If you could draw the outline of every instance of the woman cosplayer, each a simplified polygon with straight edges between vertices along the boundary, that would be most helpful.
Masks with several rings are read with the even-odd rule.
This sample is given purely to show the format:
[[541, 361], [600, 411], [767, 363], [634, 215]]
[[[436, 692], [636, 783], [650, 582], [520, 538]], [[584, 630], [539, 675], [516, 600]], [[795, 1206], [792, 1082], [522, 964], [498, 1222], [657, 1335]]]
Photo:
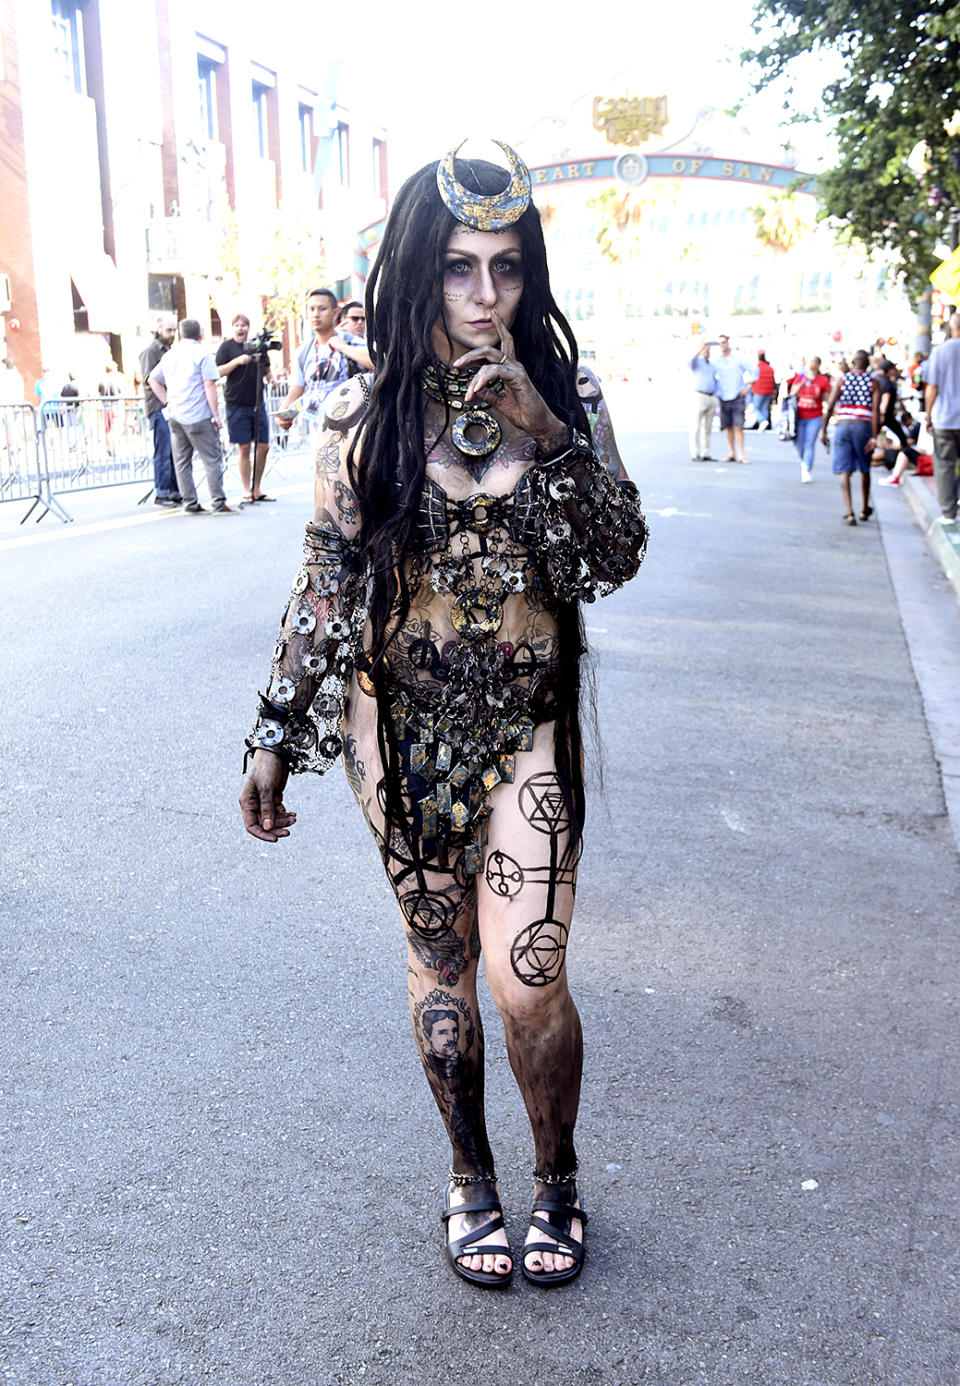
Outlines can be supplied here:
[[636, 573], [647, 535], [635, 488], [625, 475], [596, 378], [578, 366], [575, 339], [551, 295], [539, 215], [530, 200], [530, 173], [504, 144], [510, 170], [449, 156], [411, 176], [396, 199], [366, 294], [374, 371], [330, 394], [316, 461], [316, 505], [250, 746], [254, 758], [240, 798], [246, 829], [264, 842], [286, 837], [296, 817], [282, 802], [288, 772], [324, 772], [342, 752], [347, 778], [379, 847], [407, 932], [412, 1023], [424, 1068], [452, 1144], [452, 1164], [445, 1206], [446, 1252], [455, 1273], [480, 1286], [503, 1286], [513, 1272], [484, 1115], [483, 1035], [475, 985], [481, 947], [489, 988], [503, 1018], [510, 1061], [531, 1120], [535, 1149], [533, 1214], [521, 1264], [525, 1277], [542, 1286], [571, 1280], [582, 1268], [585, 1216], [578, 1194], [574, 1140], [582, 1062], [581, 1030], [563, 964], [571, 921], [584, 813], [579, 668], [584, 649], [580, 602], [613, 591]]

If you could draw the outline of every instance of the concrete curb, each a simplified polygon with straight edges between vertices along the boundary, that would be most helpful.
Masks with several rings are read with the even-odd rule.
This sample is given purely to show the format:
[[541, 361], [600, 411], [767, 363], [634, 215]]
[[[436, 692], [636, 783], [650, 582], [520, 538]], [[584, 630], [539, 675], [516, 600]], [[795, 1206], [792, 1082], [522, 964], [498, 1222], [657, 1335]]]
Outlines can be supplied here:
[[937, 522], [940, 511], [934, 491], [921, 476], [906, 476], [901, 481], [900, 488], [916, 522], [924, 534], [929, 549], [960, 597], [960, 525], [950, 530], [946, 529]]

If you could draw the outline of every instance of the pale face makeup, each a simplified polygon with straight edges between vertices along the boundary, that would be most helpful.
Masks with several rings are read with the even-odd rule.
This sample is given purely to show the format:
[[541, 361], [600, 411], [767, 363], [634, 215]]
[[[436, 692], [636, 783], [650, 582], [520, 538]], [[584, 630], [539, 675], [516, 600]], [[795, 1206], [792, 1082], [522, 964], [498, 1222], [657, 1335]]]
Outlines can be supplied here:
[[444, 255], [443, 288], [443, 314], [433, 327], [432, 340], [438, 360], [445, 364], [475, 348], [499, 345], [500, 337], [492, 316], [494, 309], [508, 330], [515, 319], [523, 289], [520, 235], [513, 228], [502, 232], [482, 232], [458, 225], [451, 234]]

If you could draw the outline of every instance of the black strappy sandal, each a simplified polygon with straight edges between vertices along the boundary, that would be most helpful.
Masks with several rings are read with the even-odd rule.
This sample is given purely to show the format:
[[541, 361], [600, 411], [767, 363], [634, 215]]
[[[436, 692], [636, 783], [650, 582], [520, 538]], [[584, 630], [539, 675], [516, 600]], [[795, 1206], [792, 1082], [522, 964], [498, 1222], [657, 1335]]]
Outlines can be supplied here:
[[[493, 1288], [508, 1285], [513, 1273], [513, 1257], [509, 1247], [479, 1245], [488, 1237], [505, 1227], [500, 1199], [491, 1193], [474, 1203], [450, 1205], [451, 1188], [448, 1184], [444, 1197], [444, 1205], [440, 1214], [445, 1230], [445, 1253], [453, 1271], [465, 1281], [486, 1288]], [[471, 1269], [459, 1263], [457, 1257], [474, 1255], [506, 1256], [511, 1262], [511, 1270], [502, 1274]], [[476, 1229], [455, 1240], [449, 1238], [449, 1218], [476, 1212], [491, 1212], [496, 1215]], [[469, 1182], [495, 1184], [495, 1179], [474, 1180]]]
[[[568, 1202], [562, 1202], [555, 1198], [548, 1197], [535, 1200], [532, 1206], [530, 1225], [555, 1240], [548, 1242], [544, 1241], [526, 1242], [522, 1250], [521, 1269], [524, 1276], [532, 1284], [555, 1285], [569, 1282], [577, 1277], [583, 1266], [585, 1254], [584, 1240], [577, 1242], [570, 1237], [571, 1220], [576, 1217], [581, 1223], [581, 1237], [585, 1239], [585, 1229], [589, 1218], [584, 1209]], [[562, 1271], [532, 1271], [527, 1269], [526, 1257], [534, 1252], [572, 1257], [575, 1262], [574, 1266]], [[561, 1219], [561, 1225], [553, 1225], [551, 1218]], [[547, 1221], [535, 1215], [541, 1212], [547, 1214]]]
[[859, 518], [862, 522], [866, 522], [873, 513], [873, 506], [867, 505], [860, 511]]

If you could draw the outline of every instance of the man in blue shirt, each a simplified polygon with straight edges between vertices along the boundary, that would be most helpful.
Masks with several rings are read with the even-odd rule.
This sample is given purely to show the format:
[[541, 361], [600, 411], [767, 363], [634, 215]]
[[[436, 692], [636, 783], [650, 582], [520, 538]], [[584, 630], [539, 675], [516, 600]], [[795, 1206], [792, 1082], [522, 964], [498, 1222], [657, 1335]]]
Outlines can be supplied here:
[[726, 434], [729, 451], [726, 461], [749, 462], [743, 451], [743, 429], [745, 413], [745, 397], [750, 391], [749, 387], [757, 377], [757, 368], [731, 351], [729, 337], [722, 333], [717, 339], [722, 353], [713, 364], [720, 404], [720, 423]]
[[690, 445], [691, 461], [712, 460], [709, 451], [709, 440], [717, 404], [715, 371], [710, 362], [710, 344], [703, 340], [697, 352], [690, 362], [693, 386], [695, 393], [695, 411], [690, 434]]
[[938, 518], [940, 524], [953, 527], [956, 521], [960, 496], [960, 312], [954, 312], [949, 319], [950, 337], [935, 349], [925, 366], [923, 375], [928, 423], [933, 433], [934, 445], [933, 465], [941, 514]]

